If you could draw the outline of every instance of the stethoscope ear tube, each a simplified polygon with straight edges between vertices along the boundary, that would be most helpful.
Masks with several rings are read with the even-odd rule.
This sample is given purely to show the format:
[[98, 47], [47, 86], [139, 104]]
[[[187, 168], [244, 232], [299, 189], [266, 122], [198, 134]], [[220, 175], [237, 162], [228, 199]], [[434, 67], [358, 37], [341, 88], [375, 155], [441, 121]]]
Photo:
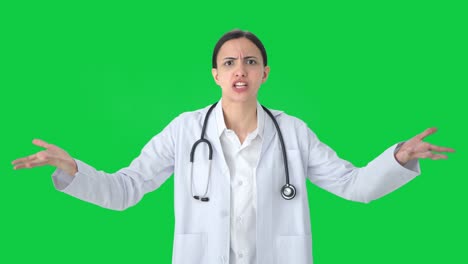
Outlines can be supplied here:
[[208, 145], [209, 151], [209, 158], [210, 162], [212, 159], [212, 155], [213, 149], [212, 151], [212, 146], [208, 140], [203, 138], [198, 140], [197, 140], [192, 147], [190, 155], [190, 162], [194, 163], [194, 154], [197, 146], [201, 143], [206, 143]]
[[[190, 160], [191, 164], [190, 177], [191, 182], [190, 185], [192, 196], [193, 198], [202, 202], [208, 202], [210, 198], [206, 196], [208, 192], [209, 186], [211, 179], [211, 165], [213, 150], [211, 143], [206, 139], [204, 137], [207, 126], [208, 118], [210, 114], [217, 104], [218, 103], [214, 103], [210, 108], [207, 113], [205, 117], [203, 125], [200, 139], [196, 141], [192, 147], [190, 154]], [[195, 195], [193, 191], [194, 191], [193, 180], [193, 168], [194, 158], [196, 147], [201, 143], [205, 143], [208, 145], [209, 151], [209, 158], [208, 177], [206, 187], [204, 194], [200, 197], [199, 195]]]
[[201, 197], [199, 195], [195, 195], [194, 192], [194, 188], [193, 183], [194, 185], [193, 176], [193, 165], [194, 163], [192, 159], [191, 161], [191, 165], [190, 174], [191, 187], [190, 185], [192, 196], [193, 198], [202, 202], [207, 202], [209, 201], [209, 197], [207, 197], [207, 195], [211, 179], [211, 167], [212, 163], [211, 150], [211, 146], [208, 141], [208, 143], [207, 143], [210, 147], [210, 155], [208, 167], [208, 177], [206, 187], [204, 193]]
[[199, 200], [203, 202], [208, 202], [209, 201], [209, 197], [202, 197], [200, 200], [200, 196], [196, 195], [192, 197], [195, 198], [193, 199]]

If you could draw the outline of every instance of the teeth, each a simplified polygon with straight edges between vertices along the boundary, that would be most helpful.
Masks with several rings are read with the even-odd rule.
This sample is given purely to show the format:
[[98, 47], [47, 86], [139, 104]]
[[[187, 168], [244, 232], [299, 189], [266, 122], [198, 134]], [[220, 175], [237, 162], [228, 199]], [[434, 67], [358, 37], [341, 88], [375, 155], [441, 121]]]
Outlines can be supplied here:
[[244, 82], [236, 82], [235, 85], [236, 89], [237, 88], [245, 87], [246, 85], [246, 83]]

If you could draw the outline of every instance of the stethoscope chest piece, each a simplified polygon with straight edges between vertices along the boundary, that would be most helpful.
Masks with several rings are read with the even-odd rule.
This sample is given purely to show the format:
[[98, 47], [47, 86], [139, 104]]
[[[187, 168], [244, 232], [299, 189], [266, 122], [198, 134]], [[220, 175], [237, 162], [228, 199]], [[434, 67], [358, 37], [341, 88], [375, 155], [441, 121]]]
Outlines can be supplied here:
[[294, 198], [296, 194], [296, 190], [294, 186], [290, 184], [286, 184], [282, 187], [281, 192], [281, 194], [284, 199], [289, 200], [293, 199]]

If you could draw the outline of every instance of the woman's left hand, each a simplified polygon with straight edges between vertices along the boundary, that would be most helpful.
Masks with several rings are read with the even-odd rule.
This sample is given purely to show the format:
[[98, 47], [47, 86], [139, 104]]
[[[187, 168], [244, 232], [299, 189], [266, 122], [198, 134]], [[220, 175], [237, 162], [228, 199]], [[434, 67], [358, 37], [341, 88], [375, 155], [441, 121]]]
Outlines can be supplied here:
[[433, 151], [438, 152], [455, 152], [455, 150], [450, 148], [436, 146], [423, 141], [426, 136], [433, 134], [438, 130], [435, 128], [428, 128], [422, 133], [417, 135], [408, 141], [403, 144], [395, 155], [396, 160], [401, 164], [404, 165], [411, 160], [419, 158], [429, 158], [433, 160], [443, 159], [447, 159], [447, 155], [437, 153], [433, 153]]

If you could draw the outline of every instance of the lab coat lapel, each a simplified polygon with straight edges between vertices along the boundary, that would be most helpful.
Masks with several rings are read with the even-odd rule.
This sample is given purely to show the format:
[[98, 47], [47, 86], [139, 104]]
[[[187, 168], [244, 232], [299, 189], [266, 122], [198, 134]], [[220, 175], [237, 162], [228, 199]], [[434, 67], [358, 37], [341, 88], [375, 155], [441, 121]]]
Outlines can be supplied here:
[[[222, 172], [228, 170], [228, 167], [226, 162], [225, 159], [220, 140], [218, 133], [217, 123], [214, 111], [216, 110], [214, 109], [212, 113], [210, 115], [207, 126], [206, 137], [211, 143], [213, 148], [213, 165], [218, 167], [218, 169]], [[205, 115], [206, 117], [206, 113], [205, 111]]]
[[[265, 120], [263, 134], [263, 139], [262, 148], [259, 160], [260, 163], [262, 159], [265, 155], [273, 141], [274, 138], [277, 132], [274, 124], [272, 120], [269, 115], [265, 112]], [[273, 110], [270, 110], [275, 118], [281, 113], [281, 112]]]

